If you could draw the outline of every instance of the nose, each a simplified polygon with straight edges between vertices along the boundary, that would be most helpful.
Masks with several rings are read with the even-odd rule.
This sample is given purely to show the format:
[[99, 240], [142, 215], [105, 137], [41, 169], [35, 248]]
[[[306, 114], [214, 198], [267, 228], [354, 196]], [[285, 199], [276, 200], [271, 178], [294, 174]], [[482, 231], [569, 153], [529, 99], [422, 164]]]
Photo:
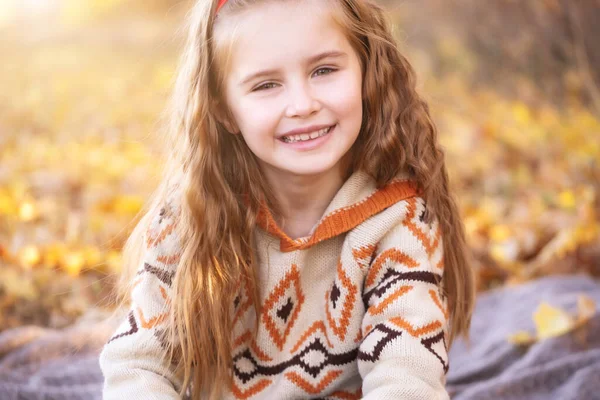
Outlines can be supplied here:
[[306, 82], [304, 82], [291, 86], [288, 92], [289, 99], [286, 111], [286, 116], [291, 118], [294, 117], [304, 117], [309, 116], [319, 111], [321, 107], [320, 102], [316, 99], [309, 86]]

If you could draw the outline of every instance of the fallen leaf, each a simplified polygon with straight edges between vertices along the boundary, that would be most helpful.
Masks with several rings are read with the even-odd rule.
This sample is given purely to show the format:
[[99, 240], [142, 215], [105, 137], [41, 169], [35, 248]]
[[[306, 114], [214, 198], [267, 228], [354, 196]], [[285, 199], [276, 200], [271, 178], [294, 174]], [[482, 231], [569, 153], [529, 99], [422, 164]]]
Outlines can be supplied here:
[[518, 345], [528, 345], [533, 343], [538, 339], [530, 333], [526, 331], [519, 331], [509, 336], [508, 339], [509, 342]]
[[596, 305], [594, 300], [590, 296], [579, 294], [577, 301], [578, 307], [576, 316], [571, 315], [560, 308], [554, 307], [545, 302], [541, 303], [533, 314], [533, 319], [536, 329], [535, 335], [525, 331], [519, 331], [510, 335], [507, 339], [509, 342], [517, 345], [529, 345], [541, 340], [560, 336], [570, 332], [582, 326], [588, 322], [596, 312]]
[[20, 249], [17, 256], [21, 266], [29, 269], [34, 266], [38, 265], [41, 260], [41, 255], [40, 251], [37, 246], [32, 245], [28, 245]]
[[14, 269], [12, 268], [4, 268], [0, 270], [0, 286], [5, 290], [7, 295], [28, 300], [35, 300], [38, 296], [38, 291], [30, 279], [24, 276]]

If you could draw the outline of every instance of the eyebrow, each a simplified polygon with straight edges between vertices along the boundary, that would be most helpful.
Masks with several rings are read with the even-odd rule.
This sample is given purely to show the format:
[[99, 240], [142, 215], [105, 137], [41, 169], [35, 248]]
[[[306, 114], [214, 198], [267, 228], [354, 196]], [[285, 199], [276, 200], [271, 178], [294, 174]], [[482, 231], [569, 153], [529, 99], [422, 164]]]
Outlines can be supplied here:
[[[318, 62], [326, 58], [344, 58], [348, 55], [344, 52], [335, 50], [333, 51], [328, 51], [318, 54], [307, 59], [307, 64], [313, 64]], [[243, 79], [240, 83], [240, 85], [244, 85], [253, 80], [260, 77], [274, 74], [278, 71], [274, 69], [268, 70], [262, 70], [252, 74]]]

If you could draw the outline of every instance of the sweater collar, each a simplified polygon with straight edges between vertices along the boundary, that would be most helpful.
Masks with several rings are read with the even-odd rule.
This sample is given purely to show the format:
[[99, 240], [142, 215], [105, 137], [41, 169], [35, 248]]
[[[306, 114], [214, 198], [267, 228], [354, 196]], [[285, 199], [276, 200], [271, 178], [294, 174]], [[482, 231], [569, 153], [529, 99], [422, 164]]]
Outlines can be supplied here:
[[272, 215], [266, 207], [261, 208], [258, 215], [257, 224], [265, 231], [280, 239], [280, 251], [285, 252], [307, 249], [318, 243], [344, 233], [356, 227], [367, 219], [399, 201], [415, 196], [418, 191], [416, 183], [403, 174], [381, 188], [377, 189], [375, 180], [365, 172], [359, 171], [352, 174], [336, 194], [324, 213], [324, 215], [313, 229], [311, 235], [296, 239], [291, 239], [277, 225]]

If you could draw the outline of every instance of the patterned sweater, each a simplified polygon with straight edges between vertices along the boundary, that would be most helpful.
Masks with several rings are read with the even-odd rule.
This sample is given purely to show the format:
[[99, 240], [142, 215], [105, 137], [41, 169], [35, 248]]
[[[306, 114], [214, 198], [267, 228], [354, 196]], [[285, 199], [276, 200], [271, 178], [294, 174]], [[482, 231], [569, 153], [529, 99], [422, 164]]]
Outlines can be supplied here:
[[[437, 219], [431, 225], [424, 222], [424, 200], [418, 196], [413, 182], [400, 178], [378, 190], [369, 175], [357, 171], [349, 178], [335, 196], [309, 237], [292, 240], [278, 227], [270, 213], [264, 210], [259, 214], [255, 237], [255, 247], [261, 292], [261, 308], [256, 316], [243, 284], [233, 305], [234, 315], [232, 335], [234, 345], [232, 364], [234, 383], [226, 392], [225, 399], [420, 399], [425, 400], [450, 399], [446, 391], [448, 315], [447, 303], [440, 290], [443, 267], [442, 239]], [[179, 244], [175, 236], [177, 219], [172, 207], [166, 207], [154, 218], [146, 235], [147, 249], [137, 275], [129, 314], [101, 352], [100, 363], [105, 379], [104, 400], [176, 399], [182, 382], [161, 359], [160, 330], [166, 319]], [[260, 319], [257, 337], [251, 337], [250, 328], [254, 326], [255, 318]]]

